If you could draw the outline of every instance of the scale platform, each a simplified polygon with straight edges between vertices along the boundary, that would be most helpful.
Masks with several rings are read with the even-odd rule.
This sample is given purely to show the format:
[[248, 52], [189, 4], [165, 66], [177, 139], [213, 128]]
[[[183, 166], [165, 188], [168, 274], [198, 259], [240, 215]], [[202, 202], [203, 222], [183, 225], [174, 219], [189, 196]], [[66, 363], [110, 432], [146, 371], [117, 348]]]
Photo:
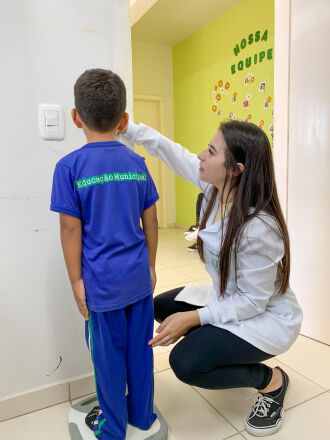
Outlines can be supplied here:
[[[89, 429], [85, 423], [85, 417], [94, 407], [98, 405], [97, 396], [95, 395], [87, 398], [77, 403], [70, 409], [69, 416], [69, 429], [71, 440], [95, 440], [94, 433]], [[127, 431], [125, 440], [167, 440], [168, 436], [168, 431], [167, 424], [157, 408], [154, 405], [154, 411], [157, 415], [157, 418], [151, 427], [147, 431], [141, 430], [128, 424], [127, 427]]]

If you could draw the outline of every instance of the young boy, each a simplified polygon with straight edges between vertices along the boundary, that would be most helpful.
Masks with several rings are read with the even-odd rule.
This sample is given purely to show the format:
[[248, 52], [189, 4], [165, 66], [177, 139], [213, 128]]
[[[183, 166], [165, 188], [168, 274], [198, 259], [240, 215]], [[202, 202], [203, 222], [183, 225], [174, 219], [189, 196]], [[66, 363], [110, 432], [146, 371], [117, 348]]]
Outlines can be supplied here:
[[[143, 158], [115, 140], [116, 132], [125, 130], [128, 123], [128, 115], [125, 111], [126, 105], [126, 89], [121, 79], [110, 70], [92, 69], [84, 72], [78, 79], [74, 87], [75, 107], [72, 111], [72, 118], [77, 127], [83, 128], [88, 144], [60, 159], [55, 168], [50, 209], [60, 213], [61, 242], [72, 289], [79, 310], [86, 321], [86, 338], [94, 366], [96, 389], [100, 407], [96, 407], [86, 416], [86, 422], [98, 439], [106, 440], [125, 439], [127, 422], [143, 430], [148, 430], [157, 417], [153, 412], [153, 360], [152, 349], [147, 342], [153, 338], [153, 308], [152, 293], [156, 282], [155, 263], [158, 234], [156, 206], [158, 195]], [[129, 393], [125, 397], [126, 384]], [[139, 224], [142, 218], [143, 231]]]

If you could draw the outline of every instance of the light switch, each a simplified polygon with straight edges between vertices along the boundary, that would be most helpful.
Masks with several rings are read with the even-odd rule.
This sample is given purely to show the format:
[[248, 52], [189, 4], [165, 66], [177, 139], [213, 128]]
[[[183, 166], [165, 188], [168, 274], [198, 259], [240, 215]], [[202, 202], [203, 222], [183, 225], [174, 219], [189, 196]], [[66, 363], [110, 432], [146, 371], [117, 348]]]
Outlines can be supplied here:
[[43, 139], [52, 140], [60, 140], [64, 139], [64, 115], [62, 106], [55, 104], [39, 104], [39, 127], [40, 135]]
[[46, 126], [59, 126], [59, 118], [52, 118], [46, 117]]
[[47, 111], [46, 109], [45, 114], [45, 116], [49, 118], [59, 118], [59, 112], [57, 111]]

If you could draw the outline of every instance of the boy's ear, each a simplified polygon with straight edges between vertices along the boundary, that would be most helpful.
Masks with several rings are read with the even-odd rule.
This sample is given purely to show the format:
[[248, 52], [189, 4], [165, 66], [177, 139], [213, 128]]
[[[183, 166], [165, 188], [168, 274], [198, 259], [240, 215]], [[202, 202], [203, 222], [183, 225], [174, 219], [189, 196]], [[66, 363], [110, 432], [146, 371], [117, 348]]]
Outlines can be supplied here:
[[71, 112], [72, 119], [75, 124], [78, 128], [82, 128], [83, 127], [78, 113], [76, 109], [74, 107]]
[[122, 116], [118, 126], [118, 132], [122, 133], [126, 133], [128, 125], [129, 120], [129, 116], [127, 112], [125, 112]]

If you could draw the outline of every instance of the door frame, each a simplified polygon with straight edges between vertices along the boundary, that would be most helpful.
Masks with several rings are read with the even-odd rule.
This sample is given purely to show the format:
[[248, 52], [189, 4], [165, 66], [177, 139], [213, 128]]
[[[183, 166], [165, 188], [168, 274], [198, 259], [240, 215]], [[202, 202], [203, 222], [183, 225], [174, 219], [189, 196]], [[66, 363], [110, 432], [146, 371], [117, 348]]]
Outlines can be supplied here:
[[[161, 211], [159, 217], [158, 215], [159, 226], [163, 228], [167, 228], [169, 227], [167, 207], [166, 198], [167, 197], [166, 188], [165, 165], [160, 159], [159, 164], [159, 177], [160, 187], [158, 190], [160, 194], [159, 203], [161, 207]], [[164, 98], [160, 96], [152, 95], [137, 94], [133, 94], [133, 116], [134, 114], [134, 101], [150, 101], [155, 102], [159, 105], [160, 125], [160, 132], [163, 133], [164, 129]]]
[[286, 221], [288, 221], [288, 163], [289, 141], [289, 130], [290, 76], [290, 50], [291, 28], [291, 0], [275, 0], [274, 5], [275, 20], [274, 37], [275, 54], [274, 57], [274, 122], [275, 129], [274, 134], [274, 144], [273, 155], [275, 171], [276, 184], [281, 205]]

